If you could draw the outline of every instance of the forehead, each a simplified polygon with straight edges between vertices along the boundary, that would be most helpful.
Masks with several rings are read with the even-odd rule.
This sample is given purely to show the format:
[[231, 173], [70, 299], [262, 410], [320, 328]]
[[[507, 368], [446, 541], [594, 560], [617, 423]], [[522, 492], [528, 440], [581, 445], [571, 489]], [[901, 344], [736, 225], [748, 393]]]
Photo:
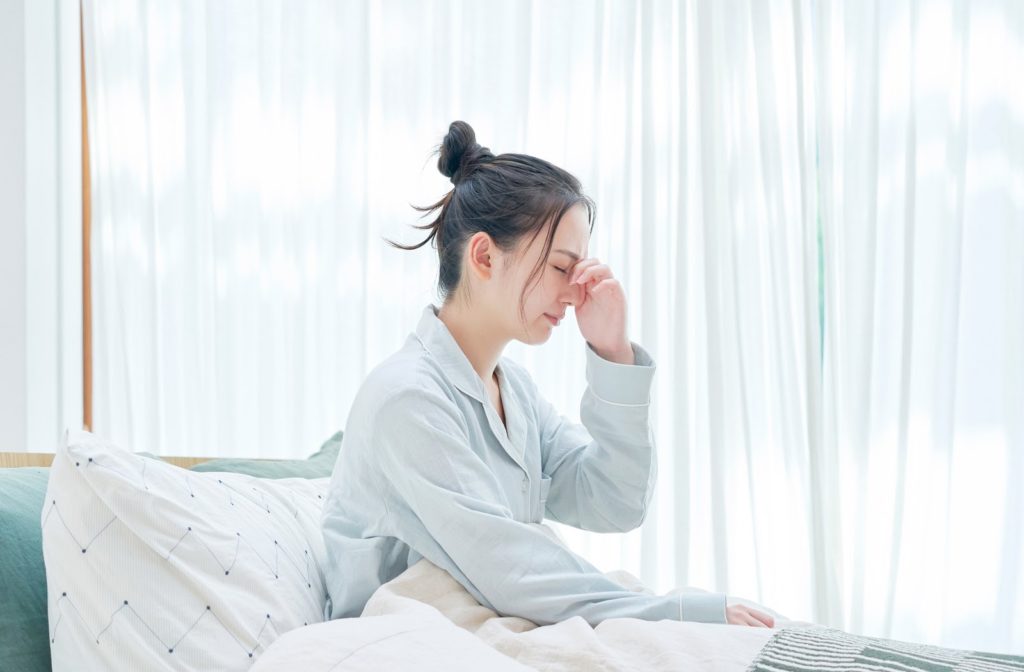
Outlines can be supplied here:
[[565, 256], [582, 258], [586, 256], [589, 243], [590, 232], [587, 211], [583, 204], [578, 204], [569, 209], [562, 218], [554, 235], [551, 248], [553, 254], [560, 250], [566, 252], [558, 256]]

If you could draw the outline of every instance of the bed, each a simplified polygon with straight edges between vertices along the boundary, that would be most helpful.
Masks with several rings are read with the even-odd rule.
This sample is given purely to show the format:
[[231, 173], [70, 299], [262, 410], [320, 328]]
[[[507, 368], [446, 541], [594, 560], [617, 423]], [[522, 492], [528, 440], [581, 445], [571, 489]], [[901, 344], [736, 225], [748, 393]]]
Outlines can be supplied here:
[[[664, 620], [608, 619], [594, 628], [578, 617], [544, 627], [515, 616], [502, 616], [481, 605], [447, 573], [424, 558], [374, 592], [360, 617], [327, 621], [319, 514], [342, 435], [337, 432], [309, 460], [269, 461], [163, 458], [129, 451], [89, 432], [68, 430], [55, 454], [2, 454], [0, 482], [4, 489], [4, 563], [0, 563], [0, 579], [6, 585], [35, 586], [33, 595], [17, 594], [0, 614], [0, 668], [28, 670], [331, 670], [697, 670], [745, 672], [749, 670], [1024, 670], [1024, 658], [949, 649], [863, 637], [813, 623], [793, 620], [753, 601], [731, 596], [728, 603], [745, 603], [775, 616], [775, 629]], [[607, 575], [631, 590], [651, 592], [636, 577], [620, 570]], [[32, 520], [16, 533], [12, 511], [21, 501]], [[24, 487], [26, 476], [34, 479], [36, 491]], [[29, 549], [34, 528], [38, 547]]]

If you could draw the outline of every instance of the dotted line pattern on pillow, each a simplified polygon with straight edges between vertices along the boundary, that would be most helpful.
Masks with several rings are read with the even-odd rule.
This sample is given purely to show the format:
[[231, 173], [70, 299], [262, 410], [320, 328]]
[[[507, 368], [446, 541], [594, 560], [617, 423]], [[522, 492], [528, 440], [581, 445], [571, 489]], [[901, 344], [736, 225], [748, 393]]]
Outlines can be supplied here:
[[53, 461], [41, 521], [48, 590], [51, 656], [54, 670], [117, 669], [246, 670], [280, 634], [322, 620], [327, 599], [322, 568], [326, 562], [319, 520], [329, 478], [263, 479], [242, 474], [218, 472], [197, 473], [117, 447], [86, 431], [68, 431]]

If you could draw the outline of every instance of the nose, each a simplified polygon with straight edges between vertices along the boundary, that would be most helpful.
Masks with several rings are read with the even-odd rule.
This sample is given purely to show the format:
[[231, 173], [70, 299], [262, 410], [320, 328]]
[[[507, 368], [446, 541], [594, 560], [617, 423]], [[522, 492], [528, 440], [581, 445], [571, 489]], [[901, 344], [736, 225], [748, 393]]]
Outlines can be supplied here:
[[583, 286], [576, 284], [567, 284], [560, 298], [561, 302], [575, 307], [581, 303], [584, 295], [585, 290]]

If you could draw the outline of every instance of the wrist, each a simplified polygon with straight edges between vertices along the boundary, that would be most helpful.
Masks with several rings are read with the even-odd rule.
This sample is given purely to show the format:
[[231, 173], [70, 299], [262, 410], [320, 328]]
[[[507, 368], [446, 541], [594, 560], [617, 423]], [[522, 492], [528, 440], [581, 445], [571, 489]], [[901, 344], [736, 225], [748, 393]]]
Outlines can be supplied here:
[[635, 357], [631, 343], [627, 342], [615, 348], [607, 349], [591, 345], [596, 354], [603, 359], [616, 363], [630, 365], [635, 364]]

